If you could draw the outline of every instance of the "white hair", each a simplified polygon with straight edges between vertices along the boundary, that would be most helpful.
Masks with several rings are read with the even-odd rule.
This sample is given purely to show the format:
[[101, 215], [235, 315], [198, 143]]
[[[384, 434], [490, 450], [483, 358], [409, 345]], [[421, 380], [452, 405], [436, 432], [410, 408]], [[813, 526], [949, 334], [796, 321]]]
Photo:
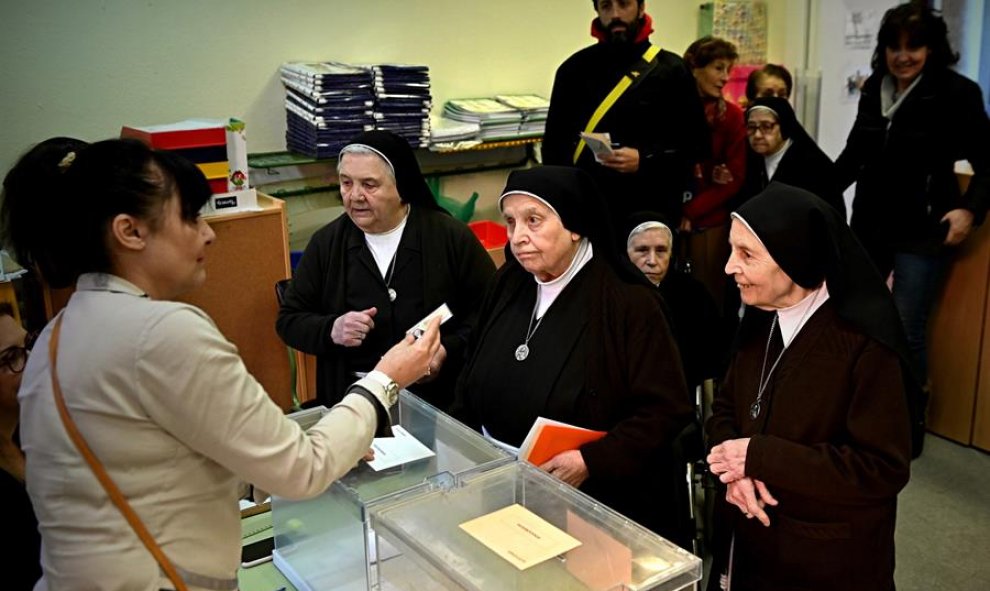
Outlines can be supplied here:
[[647, 230], [654, 229], [658, 229], [665, 230], [672, 242], [673, 240], [673, 233], [669, 226], [659, 221], [646, 221], [636, 226], [629, 234], [627, 238], [627, 249], [631, 248], [633, 239], [639, 234]]
[[373, 155], [378, 157], [386, 164], [387, 172], [391, 181], [396, 182], [395, 170], [390, 160], [380, 151], [370, 146], [363, 144], [348, 144], [339, 152], [337, 166], [337, 173], [340, 174], [344, 154]]

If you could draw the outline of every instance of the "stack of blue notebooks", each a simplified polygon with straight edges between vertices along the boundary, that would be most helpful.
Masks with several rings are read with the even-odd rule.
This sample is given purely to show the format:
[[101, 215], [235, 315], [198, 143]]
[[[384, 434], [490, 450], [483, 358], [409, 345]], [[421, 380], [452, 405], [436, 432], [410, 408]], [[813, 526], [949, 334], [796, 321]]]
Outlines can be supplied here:
[[430, 135], [430, 121], [429, 116], [432, 103], [429, 68], [423, 65], [382, 64], [370, 66], [374, 76], [375, 104], [374, 114], [376, 128], [391, 131], [403, 137], [415, 148], [428, 146]]
[[357, 67], [331, 62], [294, 62], [284, 64], [280, 70], [281, 79], [286, 89], [286, 145], [288, 150], [317, 158], [335, 157], [341, 148], [358, 134], [375, 128], [375, 101], [374, 74], [369, 68]]
[[317, 158], [335, 157], [341, 148], [357, 135], [371, 129], [389, 130], [403, 137], [415, 148], [428, 147], [430, 135], [430, 111], [432, 104], [428, 66], [399, 64], [353, 65], [329, 61], [325, 62], [292, 62], [281, 65], [280, 76], [286, 91], [286, 146], [288, 150]]

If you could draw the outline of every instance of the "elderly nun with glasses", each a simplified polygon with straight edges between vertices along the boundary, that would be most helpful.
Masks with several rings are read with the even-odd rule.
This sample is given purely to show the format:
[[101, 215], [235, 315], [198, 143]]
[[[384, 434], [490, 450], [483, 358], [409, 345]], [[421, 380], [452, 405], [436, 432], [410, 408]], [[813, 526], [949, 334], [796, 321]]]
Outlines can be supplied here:
[[795, 112], [786, 99], [777, 97], [762, 97], [754, 100], [746, 111], [746, 129], [748, 144], [746, 180], [737, 200], [740, 203], [764, 190], [771, 181], [777, 181], [807, 190], [827, 202], [844, 217], [846, 210], [842, 194], [837, 185], [835, 165], [798, 122]]

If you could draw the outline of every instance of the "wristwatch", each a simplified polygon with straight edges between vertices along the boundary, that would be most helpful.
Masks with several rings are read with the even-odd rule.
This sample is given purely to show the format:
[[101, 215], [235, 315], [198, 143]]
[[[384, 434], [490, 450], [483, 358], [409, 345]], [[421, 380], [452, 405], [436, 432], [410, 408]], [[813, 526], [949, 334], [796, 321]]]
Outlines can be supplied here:
[[382, 387], [384, 395], [382, 402], [387, 410], [397, 403], [399, 391], [399, 386], [391, 377], [380, 371], [374, 370], [367, 374], [367, 378], [372, 380]]
[[389, 377], [387, 381], [384, 385], [385, 401], [387, 408], [390, 408], [396, 404], [398, 400], [399, 388], [397, 383]]
[[373, 370], [355, 384], [356, 388], [349, 389], [352, 392], [363, 396], [371, 401], [376, 410], [377, 420], [376, 437], [392, 437], [391, 420], [389, 409], [397, 404], [399, 391], [399, 385], [387, 375], [382, 372]]

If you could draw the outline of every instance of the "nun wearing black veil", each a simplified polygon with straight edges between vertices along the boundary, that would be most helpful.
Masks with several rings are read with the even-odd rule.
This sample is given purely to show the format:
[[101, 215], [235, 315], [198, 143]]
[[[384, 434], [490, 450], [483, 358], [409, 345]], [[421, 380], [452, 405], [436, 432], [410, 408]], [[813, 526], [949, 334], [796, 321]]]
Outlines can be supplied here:
[[671, 327], [679, 347], [688, 385], [691, 391], [707, 379], [720, 377], [724, 372], [727, 339], [723, 337], [721, 319], [715, 302], [703, 284], [688, 273], [672, 268], [671, 261], [678, 250], [679, 240], [664, 216], [658, 212], [642, 211], [634, 214], [625, 221], [628, 231], [626, 246], [628, 258], [659, 291], [668, 309]]
[[572, 167], [545, 166], [511, 173], [498, 204], [508, 228], [510, 253], [484, 303], [472, 353], [459, 382], [455, 414], [499, 443], [519, 447], [536, 419], [540, 416], [607, 433], [604, 438], [560, 454], [541, 466], [544, 470], [671, 540], [687, 543], [677, 526], [680, 510], [675, 500], [673, 470], [670, 454], [671, 441], [689, 422], [692, 411], [679, 356], [656, 291], [616, 248], [602, 199], [588, 173]]
[[846, 210], [842, 193], [837, 184], [837, 173], [834, 163], [820, 148], [815, 141], [800, 124], [792, 107], [786, 99], [778, 97], [762, 97], [753, 101], [745, 113], [748, 144], [746, 177], [736, 201], [740, 203], [764, 190], [772, 180], [804, 189], [823, 199], [839, 211], [844, 219]]
[[406, 331], [444, 302], [454, 314], [441, 328], [441, 349], [430, 365], [430, 374], [409, 389], [445, 411], [453, 399], [453, 392], [483, 295], [496, 267], [468, 226], [450, 216], [438, 205], [421, 172], [412, 149], [404, 139], [388, 131], [370, 131], [356, 137], [342, 149], [337, 164], [345, 213], [313, 234], [286, 292], [275, 327], [286, 345], [317, 356], [317, 402], [329, 407], [339, 401], [357, 372], [369, 372], [392, 344], [403, 338]]
[[915, 390], [919, 381], [910, 371], [908, 347], [888, 289], [840, 215], [823, 201], [801, 189], [776, 182], [733, 213], [730, 234], [731, 254], [725, 271], [735, 279], [747, 307], [730, 367], [708, 423], [711, 470], [728, 486], [715, 511], [715, 559], [709, 589], [756, 590], [893, 590], [896, 497], [909, 479], [911, 433], [906, 389]]

